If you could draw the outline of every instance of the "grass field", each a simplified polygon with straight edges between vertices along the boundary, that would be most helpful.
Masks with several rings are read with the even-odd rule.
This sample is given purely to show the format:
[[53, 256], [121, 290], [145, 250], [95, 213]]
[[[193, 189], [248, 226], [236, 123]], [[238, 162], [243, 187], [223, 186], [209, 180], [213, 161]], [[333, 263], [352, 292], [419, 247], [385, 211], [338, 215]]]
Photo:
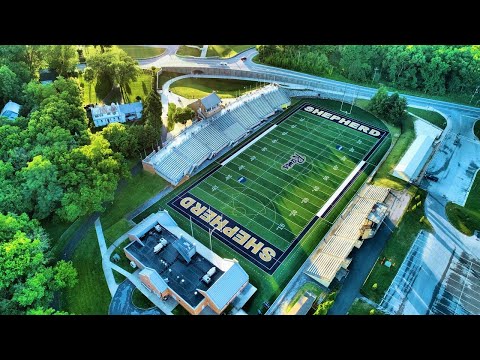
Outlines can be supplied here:
[[480, 140], [480, 120], [476, 121], [476, 122], [474, 126], [474, 133], [476, 137]]
[[171, 92], [189, 99], [198, 99], [206, 96], [215, 91], [220, 98], [233, 98], [243, 94], [255, 88], [258, 84], [257, 82], [243, 80], [221, 79], [199, 78], [198, 79], [192, 78], [187, 78], [174, 82], [170, 88]]
[[147, 309], [151, 308], [155, 306], [150, 300], [137, 289], [135, 288], [132, 293], [132, 303], [137, 307], [141, 309]]
[[158, 47], [153, 47], [137, 45], [116, 45], [123, 50], [131, 57], [135, 59], [139, 59], [153, 57], [158, 56], [164, 53], [166, 49]]
[[[230, 215], [256, 234], [260, 233], [283, 249], [287, 248], [295, 236], [310, 217], [316, 213], [332, 190], [365, 152], [364, 144], [370, 144], [371, 140], [366, 138], [360, 133], [334, 123], [325, 123], [318, 117], [318, 123], [305, 112], [305, 116], [294, 115], [234, 159], [220, 172], [212, 174], [191, 191], [226, 214]], [[251, 283], [258, 288], [257, 294], [246, 306], [246, 311], [254, 315], [265, 300], [272, 302], [313, 249], [327, 232], [332, 223], [364, 181], [390, 145], [390, 136], [371, 159], [371, 163], [360, 174], [325, 218], [317, 220], [298, 242], [271, 276], [215, 236], [212, 236], [212, 249], [222, 257], [237, 259], [249, 275]], [[214, 165], [208, 167], [134, 219], [137, 223], [160, 208], [169, 208], [168, 203], [193, 183], [211, 170]], [[354, 107], [351, 117], [384, 129], [387, 128], [379, 119], [359, 108]], [[281, 165], [290, 158], [295, 150], [308, 158], [304, 164], [298, 164], [287, 172], [280, 169]], [[193, 222], [193, 235], [204, 244], [209, 244], [208, 232]], [[307, 101], [338, 112], [340, 106], [339, 102], [328, 100], [309, 100]], [[189, 219], [173, 210], [169, 212], [182, 229], [190, 229]], [[226, 189], [243, 198], [242, 203], [238, 202], [238, 209], [231, 194], [225, 194]], [[237, 183], [238, 171], [249, 180], [243, 184]], [[252, 140], [247, 139], [230, 152], [224, 159]], [[281, 119], [288, 117], [293, 110], [281, 114]], [[346, 144], [342, 151], [337, 149], [336, 145]], [[273, 162], [267, 158], [275, 151]], [[338, 127], [337, 132], [332, 132], [332, 125]], [[285, 224], [284, 228], [277, 228], [280, 223]], [[289, 136], [281, 134], [290, 131]], [[322, 178], [329, 175], [328, 181]], [[233, 177], [226, 180], [228, 174]], [[211, 192], [215, 184], [217, 189]], [[361, 144], [354, 142], [361, 139]], [[245, 192], [238, 191], [244, 187]], [[301, 202], [308, 197], [309, 201]], [[252, 216], [245, 216], [247, 212]], [[216, 160], [222, 162], [223, 158]]]
[[136, 81], [132, 82], [126, 86], [125, 92], [123, 95], [123, 99], [125, 103], [133, 102], [137, 101], [136, 98], [138, 95], [144, 101], [149, 92], [151, 88], [152, 77], [151, 74], [142, 71], [138, 77]]
[[173, 72], [162, 71], [162, 73], [158, 76], [157, 81], [157, 89], [161, 89], [164, 83], [171, 79], [179, 76], [184, 75], [184, 74]]
[[196, 48], [189, 47], [184, 45], [181, 45], [178, 50], [177, 49], [176, 55], [185, 56], [190, 56], [199, 57], [201, 54], [201, 50]]
[[434, 111], [427, 110], [410, 107], [408, 107], [408, 111], [420, 117], [437, 126], [442, 129], [445, 129], [447, 124], [446, 119], [440, 114]]
[[[192, 189], [189, 192], [223, 213], [283, 251], [287, 249], [297, 236], [379, 139], [303, 111], [298, 111], [264, 137], [252, 145], [238, 156]], [[282, 165], [287, 162], [294, 153], [300, 154], [306, 158], [304, 165], [297, 165], [288, 170], [282, 169]], [[248, 180], [242, 185], [236, 180], [242, 176]]]
[[475, 230], [480, 230], [480, 171], [478, 171], [464, 207], [458, 205], [451, 202], [448, 203], [446, 207], [446, 211], [449, 221], [461, 232], [469, 236], [473, 235]]
[[[72, 289], [66, 291], [63, 301], [63, 310], [77, 314], [106, 314], [111, 297], [107, 287], [101, 263], [101, 257], [95, 230], [92, 226], [80, 243], [73, 256], [73, 263], [78, 272], [78, 284]], [[111, 244], [120, 236], [131, 228], [124, 216], [164, 188], [167, 183], [158, 176], [142, 171], [123, 184], [116, 194], [113, 203], [107, 206], [107, 209], [100, 217], [107, 245]], [[125, 262], [124, 252], [120, 250], [121, 260], [120, 266]], [[123, 276], [114, 275], [118, 281], [123, 280]]]
[[256, 45], [209, 45], [208, 48], [206, 56], [208, 57], [213, 56], [217, 56], [223, 58], [229, 58], [234, 56], [241, 52], [246, 50], [255, 46]]
[[359, 298], [356, 298], [354, 302], [350, 308], [348, 312], [348, 315], [370, 315], [370, 312], [373, 308], [374, 312], [372, 315], [385, 315], [384, 313], [363, 300]]
[[[403, 216], [398, 226], [393, 232], [391, 236], [373, 268], [367, 280], [361, 289], [361, 293], [373, 301], [379, 303], [393, 280], [404, 259], [420, 230], [424, 229], [430, 232], [431, 228], [428, 221], [420, 222], [420, 218], [424, 215], [424, 205], [427, 192], [411, 185], [410, 190], [412, 198], [406, 212]], [[380, 263], [383, 258], [392, 262], [392, 266], [388, 268]], [[412, 208], [421, 201], [421, 205]], [[377, 288], [372, 288], [376, 282]], [[418, 199], [414, 198], [419, 195]]]

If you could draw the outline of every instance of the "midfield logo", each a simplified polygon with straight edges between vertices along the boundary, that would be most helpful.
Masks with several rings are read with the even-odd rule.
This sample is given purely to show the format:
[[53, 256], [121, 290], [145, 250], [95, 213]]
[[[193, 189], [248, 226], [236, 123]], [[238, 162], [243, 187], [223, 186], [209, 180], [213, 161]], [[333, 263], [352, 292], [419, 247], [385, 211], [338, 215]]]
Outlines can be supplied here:
[[296, 153], [294, 153], [291, 157], [286, 163], [282, 165], [282, 168], [288, 171], [291, 168], [297, 164], [302, 164], [306, 161], [306, 157]]

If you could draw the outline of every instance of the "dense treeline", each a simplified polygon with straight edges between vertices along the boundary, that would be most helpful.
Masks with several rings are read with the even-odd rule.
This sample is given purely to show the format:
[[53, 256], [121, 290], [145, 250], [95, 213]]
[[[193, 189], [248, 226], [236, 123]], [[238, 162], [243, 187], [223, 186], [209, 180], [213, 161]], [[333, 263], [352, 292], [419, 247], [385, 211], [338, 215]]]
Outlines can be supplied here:
[[0, 314], [64, 314], [49, 307], [55, 291], [61, 290], [75, 285], [77, 281], [77, 273], [70, 262], [61, 261], [54, 263], [50, 260], [48, 252], [49, 243], [47, 235], [36, 220], [30, 220], [27, 215], [0, 214]]
[[365, 83], [375, 81], [383, 81], [397, 88], [420, 91], [433, 95], [464, 94], [470, 94], [480, 82], [480, 46], [412, 45], [335, 45], [321, 46], [293, 45], [262, 45], [258, 47], [260, 61], [272, 65], [322, 76], [330, 76], [334, 73], [338, 73], [353, 81]]
[[[71, 263], [52, 259], [48, 234], [41, 228], [39, 220], [54, 221], [58, 220], [71, 222], [80, 217], [104, 209], [104, 204], [113, 200], [119, 180], [130, 175], [125, 158], [138, 157], [145, 147], [161, 146], [160, 138], [162, 131], [160, 96], [153, 89], [144, 102], [144, 121], [137, 125], [110, 124], [101, 131], [92, 132], [83, 104], [83, 94], [77, 78], [79, 72], [75, 68], [78, 61], [78, 54], [75, 46], [22, 46], [0, 46], [0, 110], [10, 99], [22, 105], [20, 115], [16, 120], [0, 119], [0, 314], [65, 314], [50, 307], [54, 292], [74, 286], [77, 281], [77, 273]], [[125, 86], [136, 78], [140, 70], [133, 60], [114, 47], [104, 47], [98, 50], [101, 54], [93, 53], [91, 66], [86, 75], [90, 82], [96, 77], [108, 78], [113, 86]], [[50, 68], [60, 75], [53, 83], [43, 85], [38, 81], [41, 68]], [[152, 71], [152, 85], [155, 79], [156, 72]]]

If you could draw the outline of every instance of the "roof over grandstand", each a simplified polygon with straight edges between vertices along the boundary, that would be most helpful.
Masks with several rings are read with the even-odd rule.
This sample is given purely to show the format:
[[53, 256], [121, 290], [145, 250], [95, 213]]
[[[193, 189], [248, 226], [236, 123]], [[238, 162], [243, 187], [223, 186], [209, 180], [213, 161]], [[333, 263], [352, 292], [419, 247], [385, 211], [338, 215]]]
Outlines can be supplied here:
[[221, 102], [221, 100], [218, 95], [214, 92], [213, 92], [200, 100], [206, 109], [210, 109], [215, 107], [218, 106]]

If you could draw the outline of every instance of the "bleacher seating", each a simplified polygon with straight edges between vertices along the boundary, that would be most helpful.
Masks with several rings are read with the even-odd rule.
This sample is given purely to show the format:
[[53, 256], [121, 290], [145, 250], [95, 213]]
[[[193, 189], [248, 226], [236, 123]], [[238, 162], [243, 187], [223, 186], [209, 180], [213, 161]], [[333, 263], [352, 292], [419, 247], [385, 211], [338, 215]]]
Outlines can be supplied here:
[[223, 133], [213, 126], [206, 126], [201, 130], [197, 133], [195, 135], [197, 139], [210, 148], [212, 152], [217, 153], [221, 150], [228, 145], [229, 141], [225, 137]]
[[161, 169], [161, 174], [171, 183], [178, 183], [184, 176], [190, 172], [192, 167], [192, 163], [182, 156], [173, 150], [171, 153], [164, 157], [158, 162], [154, 163], [155, 169]]
[[290, 99], [284, 90], [274, 85], [269, 85], [259, 90], [245, 96], [213, 117], [206, 123], [199, 124], [196, 128], [181, 135], [173, 142], [155, 154], [143, 160], [152, 164], [156, 172], [176, 186], [183, 177], [192, 171], [203, 162], [227, 146], [233, 144], [246, 135], [268, 115], [274, 112], [284, 104], [290, 103]]
[[191, 161], [191, 163], [198, 166], [210, 156], [211, 150], [195, 137], [193, 136], [176, 148], [176, 151], [182, 154], [183, 156]]

